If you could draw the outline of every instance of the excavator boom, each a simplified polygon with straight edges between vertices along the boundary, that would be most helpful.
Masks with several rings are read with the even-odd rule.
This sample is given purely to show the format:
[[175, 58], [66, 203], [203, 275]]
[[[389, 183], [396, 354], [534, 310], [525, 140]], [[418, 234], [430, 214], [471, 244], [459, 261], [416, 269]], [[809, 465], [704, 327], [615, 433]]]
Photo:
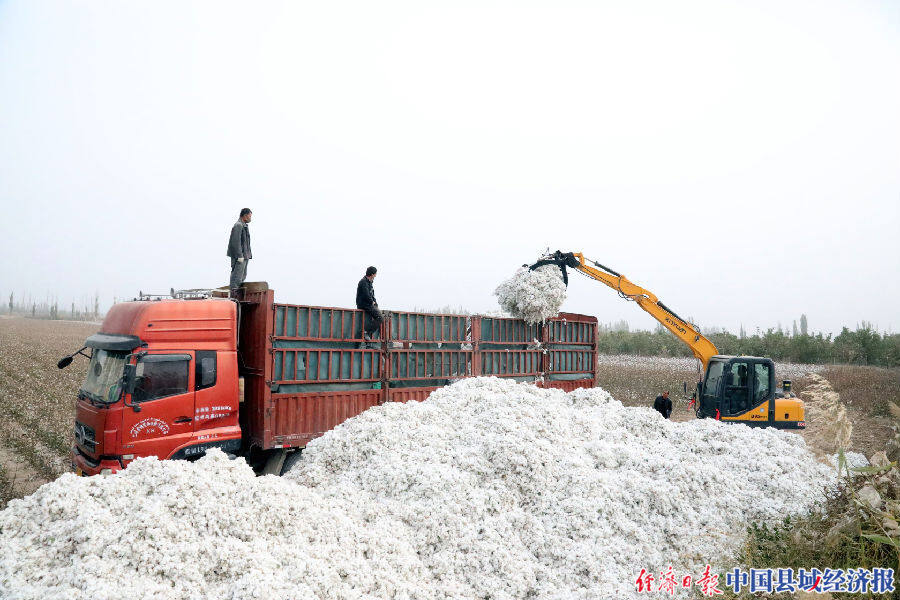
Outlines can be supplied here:
[[564, 281], [568, 284], [567, 268], [572, 268], [614, 289], [622, 297], [635, 302], [689, 347], [696, 358], [700, 360], [705, 371], [711, 357], [719, 354], [716, 346], [699, 332], [698, 328], [678, 315], [664, 304], [651, 292], [633, 283], [624, 276], [596, 262], [585, 258], [582, 253], [563, 253], [559, 251], [542, 259], [529, 267], [533, 269], [547, 265], [556, 265], [561, 268]]

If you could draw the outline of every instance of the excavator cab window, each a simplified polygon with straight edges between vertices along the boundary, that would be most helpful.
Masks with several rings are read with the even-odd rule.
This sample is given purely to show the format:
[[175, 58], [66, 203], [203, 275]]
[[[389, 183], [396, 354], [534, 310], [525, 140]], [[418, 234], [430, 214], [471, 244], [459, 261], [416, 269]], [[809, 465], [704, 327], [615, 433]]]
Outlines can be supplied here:
[[711, 361], [708, 366], [705, 380], [702, 389], [702, 393], [700, 397], [700, 409], [703, 414], [710, 417], [715, 416], [718, 405], [718, 391], [720, 383], [723, 377], [724, 367], [725, 363], [720, 361]]
[[750, 375], [749, 364], [745, 361], [734, 361], [727, 367], [725, 376], [726, 380], [723, 396], [723, 404], [726, 414], [735, 415], [745, 412], [751, 408], [750, 401]]
[[773, 377], [772, 372], [771, 365], [763, 363], [758, 363], [754, 365], [756, 383], [754, 393], [754, 406], [758, 405], [767, 400], [771, 394]]

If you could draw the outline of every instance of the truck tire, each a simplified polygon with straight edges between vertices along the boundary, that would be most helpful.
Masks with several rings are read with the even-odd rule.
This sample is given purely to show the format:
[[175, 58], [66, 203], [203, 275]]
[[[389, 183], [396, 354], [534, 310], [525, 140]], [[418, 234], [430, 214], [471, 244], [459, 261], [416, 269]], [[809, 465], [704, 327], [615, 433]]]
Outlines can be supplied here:
[[284, 462], [281, 473], [281, 476], [285, 474], [299, 462], [302, 456], [302, 449], [298, 449], [288, 455]]
[[260, 475], [280, 475], [287, 455], [287, 449], [278, 449], [270, 452]]

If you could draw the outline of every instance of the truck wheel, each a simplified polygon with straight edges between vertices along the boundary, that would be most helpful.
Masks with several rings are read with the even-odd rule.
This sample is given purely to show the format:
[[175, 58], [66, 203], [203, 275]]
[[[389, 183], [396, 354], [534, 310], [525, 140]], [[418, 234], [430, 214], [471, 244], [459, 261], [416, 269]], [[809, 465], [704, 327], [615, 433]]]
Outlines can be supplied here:
[[266, 460], [265, 465], [260, 475], [280, 475], [287, 455], [287, 449], [278, 449], [270, 452]]
[[284, 462], [281, 473], [282, 476], [292, 469], [300, 460], [302, 456], [302, 449], [298, 449], [288, 455]]

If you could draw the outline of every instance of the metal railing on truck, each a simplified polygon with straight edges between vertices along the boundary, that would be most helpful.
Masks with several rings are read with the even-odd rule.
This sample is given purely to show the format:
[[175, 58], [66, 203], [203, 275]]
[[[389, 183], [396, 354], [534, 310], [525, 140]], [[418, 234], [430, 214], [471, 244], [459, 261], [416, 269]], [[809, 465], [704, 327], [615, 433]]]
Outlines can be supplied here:
[[542, 325], [530, 325], [521, 320], [488, 316], [439, 314], [399, 311], [386, 311], [376, 348], [361, 349], [364, 314], [354, 309], [273, 303], [271, 290], [244, 299], [263, 310], [245, 310], [241, 334], [264, 344], [265, 352], [243, 352], [247, 372], [265, 373], [261, 385], [244, 385], [256, 395], [250, 400], [248, 425], [251, 440], [262, 448], [299, 447], [366, 409], [387, 402], [423, 401], [433, 390], [465, 377], [492, 375], [567, 390], [594, 385], [596, 374], [596, 318], [583, 315], [565, 314]]

